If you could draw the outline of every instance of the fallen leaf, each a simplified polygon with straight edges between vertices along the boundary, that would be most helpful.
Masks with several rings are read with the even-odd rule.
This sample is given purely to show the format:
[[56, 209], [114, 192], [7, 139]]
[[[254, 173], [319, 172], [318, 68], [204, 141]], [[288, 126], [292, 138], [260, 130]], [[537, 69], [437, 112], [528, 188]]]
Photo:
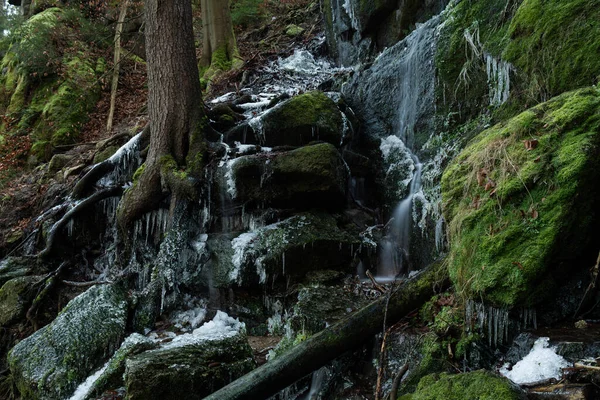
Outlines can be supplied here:
[[537, 219], [539, 215], [538, 211], [534, 209], [531, 211], [531, 215], [532, 219]]

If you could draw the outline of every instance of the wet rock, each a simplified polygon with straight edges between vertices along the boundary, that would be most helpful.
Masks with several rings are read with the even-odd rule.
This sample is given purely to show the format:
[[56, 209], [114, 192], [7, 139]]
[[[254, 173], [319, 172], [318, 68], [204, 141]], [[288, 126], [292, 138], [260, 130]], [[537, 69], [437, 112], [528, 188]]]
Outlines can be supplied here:
[[343, 115], [334, 102], [322, 92], [312, 91], [292, 98], [279, 104], [268, 112], [262, 117], [262, 128], [257, 132], [262, 145], [271, 147], [285, 145], [300, 146], [305, 145], [312, 141], [319, 140], [338, 146], [342, 139], [344, 128]]
[[231, 166], [235, 189], [235, 199], [244, 202], [251, 202], [255, 204], [288, 208], [296, 208], [305, 209], [315, 207], [329, 209], [339, 209], [345, 204], [346, 196], [347, 170], [339, 153], [333, 145], [322, 143], [282, 153], [262, 153], [258, 155], [242, 157], [234, 160]]
[[23, 276], [25, 277], [14, 278], [4, 283], [0, 290], [0, 326], [5, 326], [19, 319], [24, 317], [26, 312], [37, 293], [35, 289], [35, 284], [44, 279], [43, 276]]
[[37, 274], [41, 273], [41, 268], [37, 260], [35, 259], [23, 257], [8, 257], [0, 261], [0, 287], [11, 279], [33, 274], [37, 273]]
[[36, 399], [61, 400], [71, 395], [78, 385], [94, 370], [116, 350], [124, 334], [127, 315], [127, 304], [123, 290], [113, 285], [100, 285], [91, 288], [71, 301], [53, 322], [17, 344], [8, 355], [8, 363], [16, 385], [24, 399]]
[[240, 234], [228, 240], [232, 236], [222, 235], [209, 241], [208, 246], [211, 252], [213, 285], [226, 287], [234, 282], [242, 286], [253, 286], [257, 284], [284, 282], [291, 284], [303, 280], [308, 271], [328, 269], [346, 272], [354, 272], [351, 263], [354, 249], [358, 249], [359, 243], [357, 236], [340, 229], [333, 217], [327, 214], [302, 213], [275, 224], [268, 225], [250, 232]]
[[239, 333], [234, 336], [218, 340], [203, 340], [171, 346], [145, 352], [127, 360], [125, 377], [128, 399], [133, 400], [152, 400], [201, 399], [248, 372], [255, 367], [251, 349], [244, 333]]
[[104, 370], [89, 390], [85, 399], [93, 399], [100, 395], [106, 390], [123, 386], [123, 375], [125, 371], [126, 360], [140, 353], [157, 348], [159, 344], [151, 339], [136, 333], [134, 333], [126, 338], [120, 347], [106, 364]]
[[298, 294], [298, 301], [294, 307], [292, 316], [290, 320], [290, 325], [294, 332], [300, 332], [317, 333], [326, 327], [335, 323], [364, 307], [367, 302], [365, 298], [355, 294], [339, 286], [333, 286], [317, 285], [310, 287], [302, 288]]

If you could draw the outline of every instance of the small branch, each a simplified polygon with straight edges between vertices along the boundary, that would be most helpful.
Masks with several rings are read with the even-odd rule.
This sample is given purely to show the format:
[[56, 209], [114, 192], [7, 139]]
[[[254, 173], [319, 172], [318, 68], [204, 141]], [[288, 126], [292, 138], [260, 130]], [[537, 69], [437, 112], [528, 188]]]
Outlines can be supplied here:
[[595, 371], [600, 371], [600, 367], [596, 366], [592, 366], [579, 363], [575, 363], [574, 366], [576, 368], [581, 369], [585, 369]]
[[397, 374], [393, 381], [392, 387], [390, 393], [388, 397], [388, 400], [396, 400], [398, 396], [397, 394], [403, 377], [404, 377], [408, 370], [409, 364], [405, 363], [400, 369]]
[[117, 94], [121, 52], [121, 37], [129, 0], [124, 0], [121, 7], [116, 28], [115, 27], [114, 52], [114, 66], [112, 80], [109, 114], [107, 122], [107, 132], [112, 132], [114, 112]]
[[97, 285], [108, 284], [113, 284], [113, 282], [108, 280], [102, 281], [98, 281], [80, 282], [64, 280], [61, 282], [69, 286], [80, 287], [88, 287]]
[[372, 283], [375, 288], [376, 289], [382, 293], [386, 293], [386, 289], [376, 282], [376, 281], [370, 270], [367, 270], [366, 272], [366, 276], [370, 279]]
[[65, 214], [62, 218], [53, 225], [48, 234], [48, 237], [45, 249], [41, 251], [38, 255], [39, 258], [45, 258], [50, 255], [54, 247], [57, 233], [77, 214], [95, 204], [98, 202], [107, 198], [121, 196], [124, 189], [121, 187], [112, 187], [98, 192], [87, 198], [79, 203]]

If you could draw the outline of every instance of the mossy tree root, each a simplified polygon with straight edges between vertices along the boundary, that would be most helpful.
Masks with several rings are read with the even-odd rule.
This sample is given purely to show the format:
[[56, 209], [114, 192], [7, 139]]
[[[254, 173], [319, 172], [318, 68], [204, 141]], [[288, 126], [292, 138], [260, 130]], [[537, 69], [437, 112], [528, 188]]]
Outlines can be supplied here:
[[[301, 343], [286, 353], [247, 374], [207, 397], [203, 400], [235, 400], [267, 398], [321, 367], [343, 353], [360, 346], [370, 337], [381, 331], [386, 310], [387, 295], [381, 298], [343, 320]], [[448, 273], [442, 264], [435, 264], [401, 286], [391, 295], [387, 309], [387, 321], [394, 322], [416, 309], [429, 300], [434, 293], [449, 287]]]

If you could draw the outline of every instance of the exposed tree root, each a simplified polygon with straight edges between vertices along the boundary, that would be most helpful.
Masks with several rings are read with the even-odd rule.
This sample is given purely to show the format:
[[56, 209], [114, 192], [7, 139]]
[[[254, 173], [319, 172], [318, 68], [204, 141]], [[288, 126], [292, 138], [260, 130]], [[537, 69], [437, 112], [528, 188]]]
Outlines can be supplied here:
[[113, 187], [102, 190], [81, 201], [73, 208], [66, 213], [65, 213], [63, 217], [53, 225], [48, 234], [48, 238], [46, 243], [46, 247], [37, 255], [40, 258], [45, 258], [49, 256], [54, 249], [56, 238], [57, 235], [74, 216], [79, 213], [102, 200], [107, 198], [121, 196], [123, 192], [123, 187]]

